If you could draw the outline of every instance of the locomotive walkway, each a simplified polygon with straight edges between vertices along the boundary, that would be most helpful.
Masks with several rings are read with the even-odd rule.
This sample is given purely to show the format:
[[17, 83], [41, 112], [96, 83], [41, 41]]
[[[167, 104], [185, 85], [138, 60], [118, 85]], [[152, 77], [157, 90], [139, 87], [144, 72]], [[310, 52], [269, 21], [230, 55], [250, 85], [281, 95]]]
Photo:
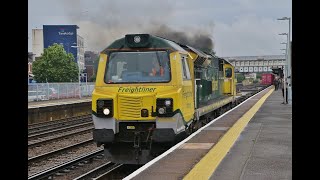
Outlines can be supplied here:
[[202, 128], [198, 134], [193, 134], [183, 141], [148, 163], [124, 179], [206, 179], [223, 180], [244, 179], [248, 180], [265, 179], [292, 179], [292, 106], [281, 104], [283, 99], [281, 91], [274, 91], [272, 86], [248, 99], [236, 108], [217, 118]]

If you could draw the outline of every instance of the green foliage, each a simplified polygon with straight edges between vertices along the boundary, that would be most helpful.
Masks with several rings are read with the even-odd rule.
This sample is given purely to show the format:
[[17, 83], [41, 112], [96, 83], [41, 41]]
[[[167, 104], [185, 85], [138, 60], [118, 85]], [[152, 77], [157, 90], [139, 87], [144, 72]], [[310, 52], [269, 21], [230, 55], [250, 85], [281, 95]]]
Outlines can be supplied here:
[[77, 63], [74, 62], [74, 58], [72, 53], [67, 54], [62, 45], [56, 44], [56, 43], [43, 50], [45, 51], [44, 52], [40, 58], [33, 63], [33, 69], [34, 79], [38, 82], [77, 82], [78, 80], [78, 68]]
[[262, 73], [256, 73], [256, 79], [261, 79], [262, 77]]
[[89, 81], [91, 82], [95, 82], [96, 80], [96, 74], [95, 74], [92, 76], [91, 77]]
[[245, 76], [241, 73], [237, 74], [236, 73], [237, 82], [240, 83], [245, 79]]

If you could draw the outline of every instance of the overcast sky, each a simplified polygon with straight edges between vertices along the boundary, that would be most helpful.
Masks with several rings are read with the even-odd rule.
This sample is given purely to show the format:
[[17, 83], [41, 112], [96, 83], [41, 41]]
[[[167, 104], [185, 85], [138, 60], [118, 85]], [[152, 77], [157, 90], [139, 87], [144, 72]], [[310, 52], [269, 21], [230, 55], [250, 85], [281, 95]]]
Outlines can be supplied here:
[[206, 34], [213, 40], [213, 47], [218, 56], [245, 56], [268, 55], [279, 55], [285, 51], [279, 50], [286, 47], [280, 42], [286, 42], [286, 36], [279, 36], [278, 33], [288, 32], [288, 21], [278, 21], [277, 18], [286, 16], [291, 18], [292, 10], [292, 2], [288, 0], [177, 0], [69, 0], [29, 0], [28, 11], [28, 51], [32, 52], [32, 29], [37, 28], [42, 29], [42, 25], [59, 25], [70, 24], [79, 26], [78, 34], [84, 38], [85, 50], [101, 51], [113, 41], [122, 37], [126, 34], [133, 33], [148, 33], [164, 25], [174, 31], [182, 32], [191, 36], [201, 33]]

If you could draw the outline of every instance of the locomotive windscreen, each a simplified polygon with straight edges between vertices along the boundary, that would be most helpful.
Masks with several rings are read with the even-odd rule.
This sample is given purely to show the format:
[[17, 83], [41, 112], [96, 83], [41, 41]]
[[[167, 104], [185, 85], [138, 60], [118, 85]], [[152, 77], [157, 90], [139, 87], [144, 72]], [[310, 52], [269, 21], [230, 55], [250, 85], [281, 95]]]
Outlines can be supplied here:
[[107, 64], [105, 78], [105, 83], [146, 83], [169, 82], [171, 79], [170, 65], [168, 53], [165, 51], [147, 51], [145, 52], [114, 52], [110, 53]]

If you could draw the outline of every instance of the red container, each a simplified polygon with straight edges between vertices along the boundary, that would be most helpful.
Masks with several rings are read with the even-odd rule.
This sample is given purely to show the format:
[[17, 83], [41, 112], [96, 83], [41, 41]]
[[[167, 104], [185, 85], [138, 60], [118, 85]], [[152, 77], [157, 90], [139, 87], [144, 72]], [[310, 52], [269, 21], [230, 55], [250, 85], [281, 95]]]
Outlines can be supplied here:
[[272, 85], [275, 77], [274, 78], [274, 74], [262, 74], [262, 77], [261, 84], [266, 85]]

